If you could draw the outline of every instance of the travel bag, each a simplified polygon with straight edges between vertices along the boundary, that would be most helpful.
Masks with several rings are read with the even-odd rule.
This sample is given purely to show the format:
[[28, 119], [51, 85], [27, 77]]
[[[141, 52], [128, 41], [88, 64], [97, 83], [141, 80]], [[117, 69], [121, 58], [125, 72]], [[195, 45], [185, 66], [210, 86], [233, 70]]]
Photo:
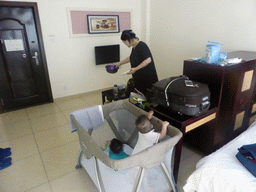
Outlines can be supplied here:
[[188, 76], [180, 76], [174, 77], [164, 79], [153, 84], [154, 102], [160, 105], [168, 108], [172, 110], [177, 113], [192, 116], [198, 116], [207, 112], [210, 106], [210, 91], [208, 85], [201, 83], [189, 80]]
[[256, 143], [252, 144], [244, 145], [238, 149], [239, 151], [236, 155], [237, 158], [245, 167], [255, 178], [256, 176]]

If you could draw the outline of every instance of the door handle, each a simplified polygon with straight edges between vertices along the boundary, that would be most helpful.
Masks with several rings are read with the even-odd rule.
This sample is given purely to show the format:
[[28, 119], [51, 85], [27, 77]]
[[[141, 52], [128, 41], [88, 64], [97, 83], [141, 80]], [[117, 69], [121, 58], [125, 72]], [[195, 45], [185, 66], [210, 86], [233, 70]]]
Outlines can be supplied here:
[[34, 58], [36, 62], [36, 65], [39, 65], [38, 54], [37, 52], [34, 52], [34, 56], [32, 56], [33, 60]]

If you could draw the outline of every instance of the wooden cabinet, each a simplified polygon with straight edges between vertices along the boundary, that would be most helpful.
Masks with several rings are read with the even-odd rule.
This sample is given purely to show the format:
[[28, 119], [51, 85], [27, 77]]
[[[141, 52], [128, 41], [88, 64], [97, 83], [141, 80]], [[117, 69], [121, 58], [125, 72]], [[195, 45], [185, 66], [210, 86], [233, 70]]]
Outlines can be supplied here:
[[211, 153], [222, 146], [245, 130], [246, 130], [253, 118], [256, 119], [256, 97], [255, 93], [256, 73], [256, 52], [250, 52], [238, 51], [234, 52], [228, 53], [228, 58], [238, 57], [243, 59], [242, 63], [225, 66], [220, 66], [201, 63], [194, 61], [184, 61], [184, 65], [183, 74], [187, 76], [192, 80], [207, 84], [211, 92], [211, 107], [218, 107], [217, 117], [216, 121], [203, 125], [196, 129], [186, 134], [183, 140], [199, 148], [207, 154]]
[[[168, 121], [171, 125], [179, 129], [183, 134], [184, 135], [191, 131], [196, 129], [202, 125], [208, 124], [212, 124], [216, 119], [216, 116], [218, 108], [216, 107], [210, 107], [210, 109], [206, 113], [196, 117], [193, 117], [185, 115], [181, 115], [177, 113], [176, 113], [169, 109], [159, 105], [154, 105], [156, 104], [152, 103], [147, 106], [145, 110], [148, 111], [153, 110], [154, 112], [154, 116], [155, 116], [164, 121]], [[182, 137], [178, 143], [177, 143], [175, 151], [174, 160], [173, 172], [174, 174], [175, 182], [177, 182], [179, 169], [181, 153], [182, 149], [183, 138]]]
[[252, 102], [252, 111], [251, 112], [249, 124], [251, 125], [256, 119], [256, 90], [255, 88], [254, 96]]

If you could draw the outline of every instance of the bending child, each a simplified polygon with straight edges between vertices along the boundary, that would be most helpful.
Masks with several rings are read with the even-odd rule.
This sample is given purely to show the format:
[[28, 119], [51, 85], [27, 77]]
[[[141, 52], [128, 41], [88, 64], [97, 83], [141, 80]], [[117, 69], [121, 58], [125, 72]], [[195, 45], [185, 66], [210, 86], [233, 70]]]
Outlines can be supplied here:
[[167, 127], [169, 124], [169, 122], [165, 121], [162, 124], [162, 129], [160, 133], [154, 131], [153, 126], [150, 121], [150, 120], [153, 116], [154, 111], [151, 111], [147, 114], [149, 115], [140, 115], [137, 119], [135, 123], [137, 128], [139, 131], [139, 135], [137, 143], [133, 151], [133, 155], [151, 146], [159, 141], [165, 137], [167, 133]]

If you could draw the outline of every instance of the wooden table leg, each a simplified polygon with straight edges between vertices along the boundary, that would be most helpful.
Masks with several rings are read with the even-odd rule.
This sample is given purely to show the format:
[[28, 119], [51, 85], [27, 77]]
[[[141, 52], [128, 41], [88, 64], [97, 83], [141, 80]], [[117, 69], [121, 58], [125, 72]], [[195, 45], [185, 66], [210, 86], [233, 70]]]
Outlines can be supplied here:
[[0, 100], [0, 114], [4, 112], [2, 102]]
[[105, 101], [105, 96], [106, 95], [102, 94], [102, 105], [104, 105]]

